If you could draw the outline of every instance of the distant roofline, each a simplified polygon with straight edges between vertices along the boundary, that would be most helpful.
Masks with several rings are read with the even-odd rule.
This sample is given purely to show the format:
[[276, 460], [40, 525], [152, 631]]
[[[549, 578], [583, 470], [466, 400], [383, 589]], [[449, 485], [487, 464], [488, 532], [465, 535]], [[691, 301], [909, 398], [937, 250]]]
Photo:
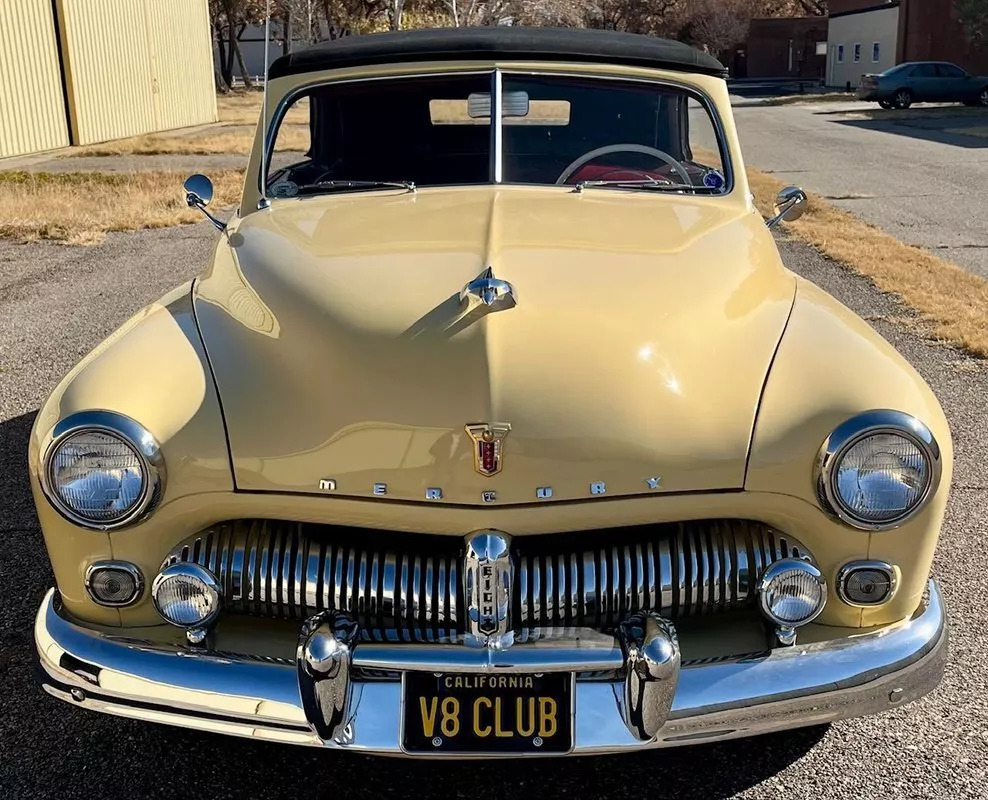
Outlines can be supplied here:
[[867, 7], [838, 12], [831, 13], [827, 16], [832, 19], [889, 9], [900, 7], [900, 0], [888, 0], [888, 2], [879, 2]]

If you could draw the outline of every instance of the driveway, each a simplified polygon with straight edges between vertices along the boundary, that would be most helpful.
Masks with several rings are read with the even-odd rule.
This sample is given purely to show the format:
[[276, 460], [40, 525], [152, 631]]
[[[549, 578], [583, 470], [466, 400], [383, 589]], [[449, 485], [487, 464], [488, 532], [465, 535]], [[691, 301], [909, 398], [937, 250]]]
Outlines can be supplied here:
[[[930, 117], [931, 109], [919, 107], [916, 116], [869, 120], [859, 109], [877, 110], [877, 104], [833, 103], [781, 106], [754, 105], [745, 100], [734, 109], [746, 163], [816, 193], [905, 242], [925, 247], [973, 272], [988, 278], [988, 153], [988, 114]], [[949, 107], [947, 113], [956, 114], [956, 107]]]
[[783, 257], [791, 268], [815, 281], [864, 316], [916, 366], [940, 397], [952, 427], [957, 455], [952, 495], [934, 569], [943, 586], [952, 627], [950, 664], [942, 687], [920, 702], [874, 717], [746, 740], [622, 756], [519, 762], [420, 763], [332, 753], [182, 730], [99, 715], [57, 702], [40, 691], [34, 672], [32, 617], [52, 578], [30, 497], [25, 460], [27, 438], [37, 407], [74, 362], [137, 309], [195, 273], [208, 257], [216, 233], [206, 223], [191, 227], [110, 236], [103, 246], [87, 249], [48, 245], [0, 246], [0, 475], [0, 534], [5, 542], [0, 574], [0, 776], [5, 800], [111, 796], [122, 798], [174, 797], [192, 793], [209, 798], [348, 797], [485, 798], [489, 797], [602, 798], [785, 798], [890, 797], [961, 799], [985, 797], [988, 736], [988, 639], [984, 635], [988, 574], [984, 567], [985, 509], [988, 504], [988, 419], [984, 413], [988, 368], [949, 349], [926, 342], [887, 321], [904, 313], [863, 281], [801, 244], [783, 243]]

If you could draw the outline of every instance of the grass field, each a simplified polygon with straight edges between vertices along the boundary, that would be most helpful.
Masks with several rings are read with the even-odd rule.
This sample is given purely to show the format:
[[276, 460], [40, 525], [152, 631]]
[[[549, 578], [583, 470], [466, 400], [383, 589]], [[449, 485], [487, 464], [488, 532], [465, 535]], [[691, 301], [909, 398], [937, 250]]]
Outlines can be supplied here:
[[[200, 221], [203, 217], [199, 211], [187, 207], [182, 188], [187, 172], [140, 171], [131, 173], [88, 172], [56, 173], [0, 172], [0, 236], [19, 242], [50, 240], [71, 244], [90, 245], [100, 243], [108, 232], [156, 228]], [[234, 205], [239, 198], [242, 182], [242, 172], [234, 170], [211, 172], [215, 193], [214, 203], [220, 207]]]

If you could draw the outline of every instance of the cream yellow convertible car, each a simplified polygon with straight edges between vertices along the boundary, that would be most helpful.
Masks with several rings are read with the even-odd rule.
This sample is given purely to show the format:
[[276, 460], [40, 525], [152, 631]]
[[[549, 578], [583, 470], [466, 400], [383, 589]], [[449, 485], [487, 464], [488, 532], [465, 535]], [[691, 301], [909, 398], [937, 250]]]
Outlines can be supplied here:
[[[806, 195], [787, 188], [767, 225], [752, 205], [721, 64], [681, 43], [612, 32], [496, 28], [409, 32], [347, 38], [275, 61], [238, 211], [220, 229], [214, 257], [199, 277], [137, 314], [71, 371], [40, 411], [30, 441], [30, 470], [39, 515], [57, 583], [38, 612], [35, 634], [45, 691], [84, 709], [259, 739], [390, 755], [448, 757], [589, 754], [708, 742], [869, 714], [911, 702], [938, 684], [946, 656], [945, 608], [929, 573], [950, 484], [952, 445], [944, 415], [929, 388], [889, 344], [834, 299], [783, 267], [769, 227], [803, 213]], [[205, 209], [213, 193], [208, 178], [193, 175], [184, 187], [190, 204]]]

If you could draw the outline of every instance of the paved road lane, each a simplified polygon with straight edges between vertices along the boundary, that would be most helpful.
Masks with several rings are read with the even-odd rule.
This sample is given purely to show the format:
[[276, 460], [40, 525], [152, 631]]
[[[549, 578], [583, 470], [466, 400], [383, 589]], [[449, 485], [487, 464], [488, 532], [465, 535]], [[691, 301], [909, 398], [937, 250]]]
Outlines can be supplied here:
[[855, 107], [822, 103], [774, 107], [746, 105], [734, 109], [746, 163], [829, 198], [833, 203], [886, 230], [900, 240], [932, 249], [943, 257], [988, 278], [988, 139], [944, 131], [976, 125], [988, 130], [988, 117], [921, 118], [889, 121], [873, 121], [850, 117], [834, 110]]
[[25, 469], [26, 441], [35, 410], [65, 370], [133, 311], [192, 274], [207, 256], [216, 233], [206, 226], [111, 236], [105, 245], [91, 249], [0, 245], [0, 475], [0, 532], [5, 543], [0, 572], [0, 782], [5, 800], [28, 798], [156, 797], [255, 798], [489, 798], [730, 798], [984, 798], [988, 744], [988, 638], [983, 636], [988, 580], [984, 565], [988, 430], [983, 400], [988, 394], [988, 369], [948, 349], [929, 344], [884, 320], [900, 312], [864, 282], [800, 245], [786, 244], [783, 253], [790, 267], [818, 282], [868, 319], [916, 365], [941, 397], [953, 429], [958, 457], [952, 498], [935, 568], [943, 584], [952, 625], [951, 661], [943, 687], [922, 702], [877, 717], [743, 741], [616, 757], [504, 763], [416, 763], [336, 754], [197, 733], [102, 716], [67, 706], [41, 693], [34, 676], [31, 620], [52, 578], [31, 504]]

